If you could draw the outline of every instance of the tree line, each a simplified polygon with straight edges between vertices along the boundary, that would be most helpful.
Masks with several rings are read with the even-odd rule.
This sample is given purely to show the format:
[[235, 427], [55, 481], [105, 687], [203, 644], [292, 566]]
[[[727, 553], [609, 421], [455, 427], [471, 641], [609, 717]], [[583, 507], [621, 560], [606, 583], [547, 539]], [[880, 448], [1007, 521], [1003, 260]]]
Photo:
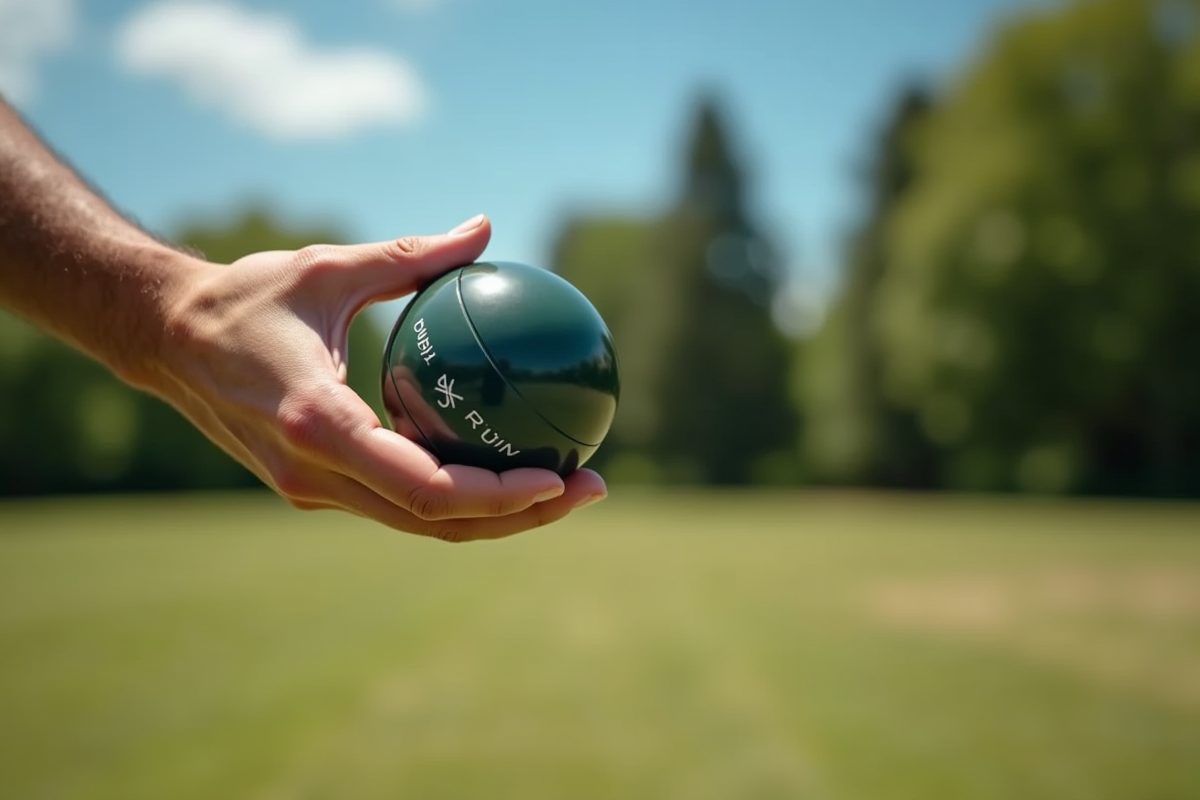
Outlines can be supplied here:
[[[860, 215], [844, 246], [837, 290], [817, 331], [799, 341], [785, 336], [772, 321], [771, 305], [792, 279], [777, 248], [748, 210], [750, 186], [718, 98], [702, 96], [694, 106], [690, 137], [679, 150], [679, 175], [672, 202], [657, 215], [596, 214], [567, 220], [555, 239], [551, 265], [592, 299], [611, 327], [621, 359], [623, 395], [613, 432], [592, 462], [615, 481], [725, 485], [848, 485], [907, 489], [1200, 497], [1200, 328], [1191, 317], [1200, 295], [1200, 0], [1078, 0], [1011, 19], [943, 90], [913, 85], [900, 92], [866, 152]], [[100, 368], [14, 319], [0, 314], [0, 494], [258, 486], [255, 478], [202, 438], [168, 407], [119, 385]], [[288, 226], [262, 209], [225, 224], [186, 226], [176, 239], [227, 263], [248, 252], [347, 240], [338, 230]], [[350, 384], [377, 407], [381, 331], [363, 316], [352, 329]]]
[[863, 172], [861, 217], [845, 245], [838, 290], [816, 335], [790, 345], [767, 324], [766, 299], [783, 288], [775, 255], [745, 211], [744, 183], [713, 102], [701, 102], [676, 206], [655, 220], [594, 219], [574, 221], [560, 239], [556, 267], [591, 291], [611, 321], [629, 377], [627, 404], [605, 456], [614, 474], [666, 481], [809, 483], [911, 489], [1200, 497], [1200, 326], [1192, 319], [1200, 294], [1200, 4], [1195, 0], [1082, 0], [1026, 14], [996, 30], [988, 47], [940, 93], [915, 85], [901, 92], [870, 149]]

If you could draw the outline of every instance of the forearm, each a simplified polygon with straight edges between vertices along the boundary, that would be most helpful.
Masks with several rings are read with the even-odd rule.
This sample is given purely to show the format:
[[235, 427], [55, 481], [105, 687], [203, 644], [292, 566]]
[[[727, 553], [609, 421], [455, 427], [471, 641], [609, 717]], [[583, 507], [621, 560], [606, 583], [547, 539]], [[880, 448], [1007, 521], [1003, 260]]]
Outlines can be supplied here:
[[6, 103], [0, 98], [0, 304], [107, 365], [122, 378], [139, 385], [144, 383], [160, 344], [165, 311], [180, 284], [198, 262], [159, 242], [126, 220], [45, 147]]

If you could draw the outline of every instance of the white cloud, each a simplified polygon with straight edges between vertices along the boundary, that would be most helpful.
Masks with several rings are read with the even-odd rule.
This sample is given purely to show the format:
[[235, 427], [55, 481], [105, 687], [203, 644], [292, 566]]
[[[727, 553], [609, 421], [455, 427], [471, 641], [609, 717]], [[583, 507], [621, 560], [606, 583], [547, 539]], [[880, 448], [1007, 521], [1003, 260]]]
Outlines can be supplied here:
[[77, 21], [75, 0], [0, 0], [0, 92], [13, 101], [23, 101], [33, 96], [37, 88], [37, 68], [44, 57], [65, 48], [73, 38]]
[[231, 3], [214, 0], [169, 0], [143, 8], [123, 25], [117, 36], [118, 57], [123, 66], [135, 75], [177, 81], [194, 100], [229, 115], [237, 121], [271, 137], [283, 140], [316, 140], [337, 138], [374, 125], [412, 125], [423, 115], [427, 104], [425, 91], [417, 73], [408, 63], [393, 54], [363, 47], [321, 49], [306, 41], [300, 28], [286, 16], [245, 10]]

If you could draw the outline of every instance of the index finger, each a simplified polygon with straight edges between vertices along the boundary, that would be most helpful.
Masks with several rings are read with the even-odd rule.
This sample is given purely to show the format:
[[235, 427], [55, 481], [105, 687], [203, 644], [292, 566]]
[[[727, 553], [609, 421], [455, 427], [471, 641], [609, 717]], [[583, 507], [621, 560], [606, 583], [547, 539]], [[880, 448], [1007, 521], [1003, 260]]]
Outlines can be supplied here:
[[564, 482], [556, 472], [542, 469], [514, 469], [500, 474], [484, 469], [455, 465], [442, 465], [436, 457], [413, 441], [381, 425], [374, 411], [350, 386], [331, 379], [319, 389], [310, 389], [288, 415], [302, 421], [285, 429], [289, 442], [327, 469], [363, 485], [392, 503], [424, 520], [502, 516], [526, 509], [533, 504], [559, 496], [564, 492]]
[[377, 427], [348, 439], [343, 459], [349, 471], [345, 473], [400, 507], [427, 521], [450, 519], [503, 516], [521, 511], [535, 504], [561, 495], [566, 487], [562, 478], [552, 470], [520, 468], [498, 473], [480, 468], [461, 465], [442, 465], [433, 455], [413, 441], [383, 427]]

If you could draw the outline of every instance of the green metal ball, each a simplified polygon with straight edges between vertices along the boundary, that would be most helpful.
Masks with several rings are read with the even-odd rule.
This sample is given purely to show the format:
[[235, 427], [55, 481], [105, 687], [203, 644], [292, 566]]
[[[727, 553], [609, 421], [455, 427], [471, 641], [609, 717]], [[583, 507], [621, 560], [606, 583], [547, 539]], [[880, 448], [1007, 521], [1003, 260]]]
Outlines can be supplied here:
[[451, 271], [418, 293], [398, 318], [384, 353], [382, 389], [392, 428], [423, 445], [444, 463], [469, 464], [498, 472], [519, 467], [547, 468], [565, 476], [592, 457], [609, 431], [620, 399], [617, 355], [607, 326], [587, 298], [566, 280], [546, 270], [511, 262], [480, 262]]

